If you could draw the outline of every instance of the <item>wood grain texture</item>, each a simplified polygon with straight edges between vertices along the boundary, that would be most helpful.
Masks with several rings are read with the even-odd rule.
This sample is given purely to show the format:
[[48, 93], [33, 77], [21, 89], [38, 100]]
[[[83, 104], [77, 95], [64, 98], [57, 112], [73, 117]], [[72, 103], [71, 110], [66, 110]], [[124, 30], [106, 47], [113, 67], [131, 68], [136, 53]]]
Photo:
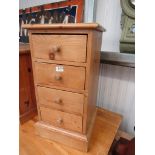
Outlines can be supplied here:
[[20, 124], [22, 124], [33, 118], [33, 117], [37, 115], [37, 111], [36, 107], [31, 108], [30, 110], [26, 111], [22, 114], [20, 116]]
[[97, 23], [75, 23], [77, 24], [71, 23], [67, 23], [69, 24], [25, 24], [22, 26], [23, 28], [32, 30], [33, 29], [78, 29], [76, 28], [81, 29], [92, 29], [90, 30], [94, 29], [98, 31], [102, 31], [101, 32], [105, 31], [105, 30], [102, 26]]
[[29, 54], [20, 54], [19, 61], [19, 101], [20, 117], [20, 121], [21, 123], [29, 119], [30, 118], [32, 118], [28, 116], [33, 116], [36, 112], [36, 102], [34, 88], [32, 69], [31, 58]]
[[[52, 59], [48, 56], [52, 53], [54, 55], [52, 60], [67, 61], [81, 62], [85, 62], [86, 60], [86, 48], [87, 36], [85, 35], [58, 35], [50, 34], [45, 35], [39, 34], [34, 34], [36, 35], [32, 35], [32, 47], [33, 47], [32, 51], [33, 57], [38, 58], [45, 59], [47, 60]], [[59, 47], [59, 51], [52, 51], [52, 49], [57, 48], [55, 47]]]
[[[68, 147], [62, 144], [52, 141], [50, 141], [46, 139], [36, 135], [34, 125], [37, 121], [39, 119], [35, 118], [27, 122], [22, 125], [20, 125], [20, 155], [49, 155], [47, 154], [56, 155], [108, 155], [109, 150], [117, 132], [119, 126], [122, 119], [123, 118], [119, 115], [103, 109], [98, 109], [98, 110], [94, 127], [92, 134], [92, 138], [90, 142], [90, 146], [88, 151], [87, 153], [79, 151], [70, 147]], [[78, 136], [82, 138], [79, 134]]]
[[93, 114], [95, 111], [97, 97], [98, 85], [99, 72], [100, 56], [100, 50], [101, 46], [102, 34], [98, 32], [94, 31], [91, 31], [88, 36], [88, 55], [87, 57], [88, 61], [88, 66], [86, 74], [86, 90], [88, 90], [88, 97], [87, 99], [88, 105], [86, 109], [85, 107], [87, 116], [85, 118], [86, 123], [84, 128], [84, 132], [86, 132], [89, 127], [90, 122], [92, 118]]
[[86, 67], [86, 63], [77, 62], [65, 61], [49, 60], [35, 58], [31, 59], [36, 62], [46, 63], [53, 64], [67, 65], [74, 66], [80, 66], [78, 67], [82, 66], [80, 67]]
[[[133, 131], [134, 123], [134, 118], [135, 120], [134, 112], [134, 108], [135, 104], [134, 99], [130, 100], [131, 97], [134, 98], [134, 75], [135, 69], [133, 68], [128, 68], [128, 70], [125, 75], [123, 74], [124, 77], [121, 78], [122, 74], [124, 71], [126, 67], [123, 67], [115, 65], [101, 64], [100, 70], [99, 87], [98, 96], [98, 100], [97, 105], [102, 108], [104, 107], [113, 111], [114, 112], [118, 112], [124, 115], [124, 119], [121, 125], [121, 130], [125, 131], [129, 133], [134, 134], [134, 129]], [[103, 53], [103, 56], [106, 56], [105, 59], [108, 60], [113, 61], [117, 60], [118, 61], [122, 64], [124, 62], [134, 62], [134, 57], [132, 54], [129, 58], [128, 55], [129, 54], [118, 54], [115, 52], [105, 52], [105, 55]], [[122, 95], [117, 96], [116, 93], [120, 94], [120, 91], [119, 91], [123, 85], [122, 82], [124, 78], [130, 76], [130, 80], [125, 84], [126, 89], [127, 87], [127, 93], [126, 91], [128, 97], [129, 98], [124, 101], [121, 101], [121, 103], [118, 102], [118, 98], [122, 98], [124, 96]], [[114, 94], [112, 101], [105, 96], [104, 95], [105, 90], [106, 92], [106, 87], [108, 88], [107, 90], [111, 91], [110, 87], [111, 88], [112, 87], [112, 93]], [[53, 63], [57, 63], [57, 61], [46, 61], [44, 62]], [[125, 112], [124, 113], [125, 109], [131, 109], [130, 112]], [[117, 104], [120, 104], [119, 109], [115, 108], [116, 105], [117, 107]], [[114, 79], [110, 82], [112, 82], [112, 85], [108, 82], [110, 80], [110, 79]], [[79, 66], [80, 64], [83, 65], [85, 64], [78, 63], [75, 65]], [[37, 58], [38, 63], [39, 62], [42, 62], [42, 60], [38, 60]], [[62, 65], [63, 63], [67, 64], [67, 62], [62, 62], [61, 60]], [[107, 103], [108, 103], [111, 105], [109, 108]], [[72, 65], [74, 64], [70, 62], [69, 64]], [[106, 85], [107, 81], [109, 85]], [[79, 93], [83, 93], [82, 91], [80, 92], [79, 90]], [[109, 93], [108, 97], [110, 95], [110, 91]], [[102, 57], [102, 52], [101, 51], [101, 55]], [[64, 90], [67, 90], [66, 89], [64, 87]], [[128, 88], [130, 88], [130, 92], [129, 90]], [[74, 91], [75, 90], [71, 90], [71, 91]], [[34, 60], [35, 62], [36, 60], [36, 59]], [[109, 69], [109, 73], [108, 71]], [[118, 93], [117, 91], [118, 89]]]
[[39, 98], [39, 104], [43, 106], [48, 106], [46, 107], [57, 109], [62, 111], [66, 111], [66, 112], [78, 114], [83, 115], [83, 109], [84, 99], [84, 95], [82, 94], [74, 93], [60, 90], [47, 88], [38, 86], [37, 89], [38, 94]]
[[50, 123], [51, 125], [66, 129], [79, 132], [82, 132], [82, 118], [83, 117], [72, 114], [67, 113], [52, 109], [41, 107], [40, 106], [41, 116], [41, 120], [44, 122]]
[[57, 143], [62, 143], [73, 148], [77, 149], [81, 151], [85, 151], [86, 152], [88, 148], [88, 143], [87, 139], [85, 135], [82, 135], [76, 132], [68, 131], [65, 130], [61, 128], [57, 128], [53, 126], [49, 126], [48, 124], [48, 126], [43, 123], [41, 123], [37, 122], [35, 125], [36, 129], [36, 133], [41, 136], [41, 137], [46, 138], [52, 141], [59, 142]]
[[[63, 65], [61, 65], [64, 69], [64, 71], [62, 72], [56, 72], [56, 67], [60, 65], [55, 64], [39, 63], [35, 63], [36, 81], [38, 84], [42, 84], [54, 86], [64, 87], [68, 88], [84, 90], [85, 78], [85, 68], [83, 67], [78, 67]], [[56, 79], [59, 78], [61, 79]]]
[[81, 151], [87, 152], [90, 145], [90, 140], [96, 117], [96, 113], [94, 114], [89, 126], [89, 130], [88, 130], [87, 134], [83, 134], [76, 132], [71, 131], [60, 128], [56, 128], [55, 126], [48, 125], [48, 126], [44, 123], [40, 122], [42, 123], [37, 122], [35, 125], [36, 127], [36, 133], [37, 133], [42, 137], [58, 142], [66, 145]]
[[28, 59], [27, 56], [20, 56], [19, 63], [19, 100], [20, 114], [22, 114], [29, 110], [29, 106], [26, 104], [24, 103], [28, 102], [26, 103], [33, 102], [29, 100], [31, 100], [30, 91], [29, 78], [28, 78], [29, 76], [27, 70], [27, 65], [28, 67], [27, 60]]
[[[116, 52], [111, 52], [101, 51], [101, 54], [100, 63], [109, 64], [120, 66], [131, 67], [135, 68], [135, 55], [133, 54], [120, 53]], [[30, 49], [29, 44], [24, 44], [20, 43], [20, 54], [25, 53], [30, 53], [30, 51], [25, 51], [25, 47], [26, 49]], [[34, 58], [33, 57], [34, 61], [43, 62], [54, 63], [58, 63], [58, 61], [54, 60], [50, 60], [38, 59]], [[82, 63], [82, 64], [78, 62], [77, 63], [73, 62], [69, 62], [70, 64], [71, 65], [82, 66], [86, 66], [86, 63]], [[61, 64], [67, 64], [68, 62], [66, 61], [61, 61]]]
[[[72, 147], [85, 151], [87, 151], [90, 141], [91, 133], [93, 126], [96, 114], [96, 102], [97, 86], [99, 70], [100, 54], [99, 50], [101, 42], [101, 29], [99, 30], [96, 26], [96, 24], [70, 24], [63, 25], [61, 24], [51, 26], [41, 25], [37, 26], [33, 25], [26, 27], [30, 30], [29, 32], [30, 44], [32, 56], [34, 73], [38, 107], [39, 117], [39, 121], [40, 125], [38, 125], [37, 130], [41, 136], [61, 142], [64, 144], [68, 144]], [[73, 39], [73, 47], [77, 44], [80, 46], [77, 38], [80, 36], [87, 36], [87, 42], [86, 38], [81, 42], [80, 40], [80, 44], [86, 44], [82, 46], [83, 47], [87, 47], [87, 56], [84, 64], [82, 61], [78, 67], [78, 58], [75, 63], [70, 64], [71, 61], [68, 59], [62, 62], [66, 64], [61, 64], [61, 60], [51, 60], [44, 62], [44, 63], [34, 57], [34, 50], [38, 44], [32, 44], [39, 38], [35, 37], [34, 41], [32, 36], [37, 34], [40, 36], [39, 40], [39, 44], [43, 45], [42, 49], [46, 49], [44, 42], [46, 41], [45, 36], [49, 36], [47, 37], [50, 38], [54, 37], [54, 43], [57, 47], [53, 50], [59, 51], [58, 46], [55, 41], [59, 42], [59, 37], [64, 43], [64, 38], [69, 35], [74, 36], [70, 41], [71, 43]], [[39, 95], [37, 92], [37, 86], [45, 87], [51, 89], [58, 89], [62, 91], [65, 91], [83, 94], [84, 95], [83, 114], [78, 114], [74, 115], [69, 112], [60, 110], [56, 110], [56, 108], [48, 107], [43, 106], [39, 104]], [[54, 125], [57, 126], [57, 121], [60, 125], [61, 129], [68, 129], [68, 133], [70, 134], [72, 130], [76, 131], [77, 133], [80, 132], [87, 137], [83, 145], [80, 142], [80, 145], [72, 144], [71, 141], [77, 141], [74, 136], [69, 140], [67, 134], [64, 142], [63, 140], [65, 132], [66, 131], [62, 131], [59, 137], [57, 133], [58, 129], [53, 130]], [[55, 68], [58, 66], [64, 70], [59, 72]], [[68, 48], [72, 46], [68, 43], [65, 42], [64, 45], [67, 45]], [[75, 55], [79, 51], [75, 49]], [[68, 56], [68, 58], [73, 58], [73, 56]], [[45, 122], [46, 126], [42, 127]], [[67, 47], [65, 51], [67, 53]], [[81, 47], [76, 48], [81, 49]], [[72, 123], [69, 125], [70, 121]], [[42, 58], [45, 60], [45, 57]]]

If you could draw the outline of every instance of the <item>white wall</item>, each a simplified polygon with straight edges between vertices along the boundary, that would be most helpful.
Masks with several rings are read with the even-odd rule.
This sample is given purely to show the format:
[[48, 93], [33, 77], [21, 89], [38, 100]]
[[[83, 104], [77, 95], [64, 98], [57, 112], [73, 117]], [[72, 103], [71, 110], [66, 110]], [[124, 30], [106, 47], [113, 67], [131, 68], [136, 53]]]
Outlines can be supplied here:
[[119, 47], [119, 42], [121, 34], [121, 28], [120, 24], [121, 18], [121, 14], [122, 10], [121, 9], [120, 0], [97, 0], [96, 17], [96, 22], [97, 22], [103, 26], [106, 30], [106, 31], [107, 32], [103, 33], [102, 46], [102, 51], [120, 52]]
[[123, 115], [123, 121], [121, 125], [120, 129], [129, 133], [134, 134], [135, 116], [135, 70], [134, 68], [105, 64], [101, 64], [100, 69], [98, 96], [97, 106], [104, 108], [109, 110]]
[[96, 10], [97, 0], [85, 0], [85, 4], [84, 15], [84, 22], [86, 23], [90, 23], [95, 21], [96, 19]]

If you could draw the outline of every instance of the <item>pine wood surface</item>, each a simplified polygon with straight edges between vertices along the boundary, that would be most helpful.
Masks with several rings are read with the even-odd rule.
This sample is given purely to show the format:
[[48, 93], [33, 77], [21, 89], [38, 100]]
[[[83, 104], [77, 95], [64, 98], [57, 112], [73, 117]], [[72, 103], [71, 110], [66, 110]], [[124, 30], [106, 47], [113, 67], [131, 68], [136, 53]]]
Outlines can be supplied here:
[[[42, 25], [26, 25], [29, 27], [24, 27], [29, 30], [29, 34], [31, 53], [32, 60], [33, 64], [35, 87], [39, 86], [46, 87], [54, 89], [64, 90], [75, 93], [79, 93], [81, 92], [84, 96], [83, 112], [82, 116], [78, 114], [79, 115], [72, 114], [47, 107], [41, 107], [39, 104], [39, 95], [36, 88], [37, 105], [39, 117], [39, 120], [36, 126], [36, 132], [41, 136], [70, 146], [78, 149], [79, 150], [87, 151], [90, 143], [91, 132], [93, 128], [95, 120], [96, 115], [96, 111], [97, 87], [99, 70], [100, 54], [100, 47], [102, 30], [100, 26], [95, 23], [90, 24], [70, 24]], [[85, 136], [85, 140], [82, 140], [76, 135], [80, 132]], [[41, 59], [48, 61], [43, 63], [34, 61], [34, 58]], [[57, 122], [61, 123], [60, 124], [61, 132], [57, 127]], [[63, 71], [57, 71], [57, 67], [63, 68]], [[71, 66], [70, 62], [76, 62], [72, 64]], [[68, 129], [68, 131], [64, 131], [63, 129]], [[71, 132], [75, 130], [76, 134]], [[65, 63], [63, 66], [61, 61]], [[68, 136], [72, 134], [72, 137]], [[66, 39], [69, 40], [67, 43]], [[81, 64], [78, 66], [79, 62]]]
[[75, 23], [77, 24], [71, 23], [67, 23], [69, 24], [25, 24], [21, 27], [28, 29], [78, 29], [76, 28], [83, 29], [94, 29], [100, 31], [105, 31], [105, 30], [102, 26], [97, 23]]
[[83, 113], [84, 95], [82, 94], [70, 92], [54, 89], [52, 89], [44, 87], [39, 87], [38, 85], [37, 89], [39, 101], [39, 104], [42, 106], [46, 106], [50, 108], [57, 109], [61, 111], [65, 111], [71, 113], [79, 114], [82, 115]]
[[[135, 56], [134, 54], [130, 54], [114, 52], [110, 52], [102, 51], [101, 53], [101, 57], [100, 62], [105, 64], [109, 64], [121, 66], [130, 67], [135, 68]], [[30, 54], [30, 47], [29, 43], [21, 43], [20, 42], [19, 47], [20, 54], [24, 54], [26, 53]], [[50, 61], [42, 59], [38, 60], [40, 59], [33, 58], [37, 60], [34, 61], [46, 62], [51, 63], [56, 63], [58, 62], [54, 60]], [[70, 62], [70, 65], [74, 65], [72, 64], [79, 66], [84, 66], [87, 64], [85, 63], [82, 64], [78, 62], [77, 63], [76, 65], [75, 62]], [[66, 61], [61, 61], [62, 65], [63, 64], [69, 63]]]
[[44, 108], [45, 107], [40, 107], [41, 116], [41, 120], [46, 123], [46, 122], [54, 126], [59, 127], [61, 128], [70, 130], [80, 132], [82, 131], [82, 117], [80, 116], [76, 116], [78, 115], [71, 114], [64, 112], [59, 111], [54, 109]]
[[[69, 88], [81, 90], [84, 90], [85, 74], [85, 68], [83, 67], [79, 67], [63, 65], [55, 64], [39, 63], [35, 63], [34, 66], [36, 74], [36, 83], [39, 84], [43, 84], [51, 86], [56, 86]], [[56, 72], [56, 67], [60, 67], [59, 66], [63, 67], [64, 72]]]
[[[51, 60], [68, 61], [81, 62], [85, 62], [86, 60], [86, 47], [87, 35], [72, 35], [68, 34], [64, 35], [58, 34], [59, 35], [51, 34], [53, 35], [45, 34], [34, 34], [36, 35], [32, 35], [32, 43], [33, 57], [38, 58], [44, 59], [47, 60]], [[51, 57], [50, 54], [54, 54], [54, 57]]]
[[90, 36], [89, 38], [88, 36], [88, 51], [90, 51], [92, 52], [88, 52], [87, 56], [88, 58], [88, 67], [86, 71], [86, 80], [85, 89], [88, 90], [88, 98], [86, 98], [86, 99], [89, 104], [89, 106], [87, 108], [87, 112], [84, 114], [88, 115], [84, 118], [88, 118], [86, 120], [86, 125], [85, 130], [88, 130], [89, 126], [90, 123], [93, 116], [93, 113], [95, 113], [97, 99], [98, 85], [99, 74], [100, 58], [100, 52], [102, 36], [102, 33], [94, 31], [91, 31]]
[[108, 155], [111, 145], [114, 139], [122, 119], [122, 116], [118, 114], [108, 111], [104, 109], [98, 109], [94, 127], [93, 129], [92, 136], [90, 143], [90, 148], [87, 153], [79, 151], [70, 147], [68, 147], [64, 145], [41, 137], [35, 134], [34, 124], [38, 121], [37, 117], [35, 117], [27, 122], [21, 125], [20, 126], [20, 155]]
[[34, 88], [33, 78], [32, 69], [31, 58], [29, 54], [23, 53], [19, 55], [19, 103], [20, 119], [20, 123], [21, 123], [29, 119], [36, 114], [36, 102]]

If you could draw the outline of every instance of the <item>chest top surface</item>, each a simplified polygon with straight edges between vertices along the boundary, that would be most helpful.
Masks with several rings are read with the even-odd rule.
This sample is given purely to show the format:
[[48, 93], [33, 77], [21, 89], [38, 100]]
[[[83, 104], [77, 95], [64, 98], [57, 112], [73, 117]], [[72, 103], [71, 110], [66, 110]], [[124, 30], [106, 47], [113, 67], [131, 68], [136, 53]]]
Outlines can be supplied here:
[[102, 32], [106, 30], [102, 27], [102, 26], [97, 23], [75, 23], [77, 24], [73, 23], [68, 23], [70, 24], [24, 24], [22, 27], [26, 29], [32, 30], [41, 29], [39, 30], [46, 29], [46, 30], [53, 29], [90, 29], [100, 31]]

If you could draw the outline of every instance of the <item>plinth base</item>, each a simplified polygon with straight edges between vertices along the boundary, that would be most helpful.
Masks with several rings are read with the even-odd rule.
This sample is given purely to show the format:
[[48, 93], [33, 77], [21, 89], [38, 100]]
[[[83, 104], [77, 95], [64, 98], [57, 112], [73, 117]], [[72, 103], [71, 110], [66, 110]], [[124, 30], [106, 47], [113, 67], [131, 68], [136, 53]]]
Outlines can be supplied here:
[[86, 152], [88, 151], [90, 139], [91, 135], [95, 120], [96, 116], [96, 111], [95, 114], [93, 118], [91, 123], [90, 124], [88, 131], [86, 135], [71, 131], [60, 128], [50, 125], [46, 124], [43, 122], [39, 121], [35, 124], [36, 134], [42, 137], [58, 142], [65, 145], [69, 146], [78, 150]]

